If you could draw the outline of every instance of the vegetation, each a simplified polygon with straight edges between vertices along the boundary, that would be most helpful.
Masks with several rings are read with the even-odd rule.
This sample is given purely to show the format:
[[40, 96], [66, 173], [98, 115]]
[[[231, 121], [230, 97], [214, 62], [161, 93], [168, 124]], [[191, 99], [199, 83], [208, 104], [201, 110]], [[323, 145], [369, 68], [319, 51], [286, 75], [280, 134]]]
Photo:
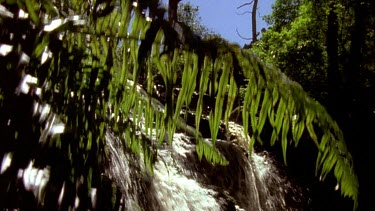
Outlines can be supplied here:
[[326, 45], [324, 41], [326, 39], [324, 33], [326, 24], [326, 20], [322, 18], [322, 14], [317, 14], [316, 9], [312, 2], [303, 4], [292, 1], [276, 1], [276, 5], [274, 5], [274, 13], [266, 17], [267, 22], [274, 25], [263, 34], [261, 40], [256, 44], [252, 50], [258, 54], [266, 63], [271, 64], [281, 70], [292, 79], [299, 82], [307, 92], [321, 102], [327, 98], [327, 53], [325, 50]]
[[[351, 197], [357, 207], [358, 185], [351, 155], [347, 149], [342, 131], [323, 106], [306, 94], [299, 84], [290, 80], [281, 72], [264, 64], [251, 53], [216, 39], [202, 40], [181, 23], [164, 20], [165, 9], [158, 7], [156, 1], [52, 1], [10, 1], [1, 1], [0, 9], [1, 39], [0, 106], [1, 157], [12, 162], [9, 166], [2, 162], [0, 180], [0, 197], [8, 199], [2, 201], [1, 208], [33, 207], [52, 209], [72, 207], [76, 196], [80, 199], [79, 208], [96, 207], [115, 207], [116, 191], [103, 173], [107, 161], [105, 147], [105, 132], [109, 129], [119, 136], [126, 145], [126, 150], [145, 155], [145, 163], [151, 174], [153, 163], [156, 158], [157, 148], [167, 135], [169, 143], [176, 129], [189, 130], [180, 120], [180, 111], [187, 106], [196, 112], [196, 130], [192, 132], [198, 140], [196, 150], [200, 158], [216, 164], [225, 165], [229, 164], [215, 149], [215, 142], [221, 122], [227, 123], [231, 117], [239, 90], [244, 90], [243, 101], [240, 105], [245, 133], [251, 133], [250, 151], [254, 144], [269, 140], [272, 145], [277, 143], [281, 145], [285, 163], [287, 160], [287, 148], [298, 145], [303, 134], [308, 135], [318, 149], [316, 171], [323, 179], [333, 172], [343, 196]], [[34, 190], [21, 184], [18, 175], [29, 167], [50, 170], [50, 180], [44, 190]], [[203, 142], [199, 130], [200, 118], [203, 111], [208, 113], [213, 143]], [[145, 139], [139, 132], [143, 126], [152, 138], [151, 129], [156, 129], [155, 140]], [[157, 82], [165, 87], [161, 96], [155, 93], [154, 86]], [[273, 127], [270, 134], [261, 133], [267, 121]], [[210, 95], [212, 104], [207, 112], [204, 99]], [[94, 191], [99, 195], [94, 203], [88, 195]], [[198, 102], [190, 103], [193, 94], [198, 94]], [[157, 106], [157, 99], [164, 104], [164, 111]], [[33, 191], [37, 201], [33, 200], [28, 191]], [[147, 93], [139, 91], [142, 84]]]
[[354, 157], [355, 167], [359, 173], [360, 189], [360, 207], [365, 210], [373, 208], [370, 196], [373, 188], [367, 185], [373, 183], [366, 163], [372, 158], [370, 150], [372, 146], [370, 142], [374, 137], [370, 124], [374, 126], [374, 119], [373, 112], [375, 107], [374, 100], [374, 69], [375, 65], [374, 60], [369, 58], [374, 58], [374, 27], [375, 22], [374, 3], [360, 0], [318, 1], [277, 0], [273, 6], [273, 13], [264, 18], [271, 26], [258, 42], [253, 46], [252, 50], [270, 65], [280, 69], [290, 78], [300, 83], [309, 94], [324, 105], [343, 130], [345, 138]]
[[177, 12], [178, 17], [178, 21], [185, 24], [195, 33], [203, 39], [208, 39], [215, 36], [220, 36], [212, 32], [205, 26], [201, 23], [201, 19], [198, 12], [199, 11], [199, 7], [197, 6], [193, 6], [190, 2], [184, 3], [183, 4], [182, 2], [178, 4], [178, 14]]
[[259, 31], [258, 33], [257, 30], [256, 19], [258, 6], [258, 0], [252, 0], [252, 1], [242, 4], [241, 5], [237, 7], [237, 9], [241, 9], [243, 7], [252, 5], [252, 9], [251, 12], [247, 11], [243, 13], [239, 14], [242, 15], [246, 13], [251, 13], [251, 20], [252, 34], [252, 38], [245, 38], [240, 35], [237, 30], [237, 33], [240, 37], [244, 39], [251, 40], [249, 47], [258, 40]]

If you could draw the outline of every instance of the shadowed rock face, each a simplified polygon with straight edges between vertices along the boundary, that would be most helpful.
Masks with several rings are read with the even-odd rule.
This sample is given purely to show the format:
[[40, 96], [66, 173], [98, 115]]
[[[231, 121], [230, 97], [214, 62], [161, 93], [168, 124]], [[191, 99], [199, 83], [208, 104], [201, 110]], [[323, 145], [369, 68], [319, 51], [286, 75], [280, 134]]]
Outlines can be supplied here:
[[282, 210], [308, 210], [309, 199], [303, 197], [304, 191], [292, 185], [276, 166], [274, 162], [266, 152], [254, 152], [250, 155], [244, 142], [245, 138], [241, 135], [242, 127], [230, 122], [230, 136], [232, 140], [218, 140], [216, 147], [231, 164], [226, 166], [213, 165], [205, 160], [199, 160], [195, 149], [194, 139], [181, 133], [175, 133], [171, 146], [166, 144], [159, 150], [153, 176], [147, 175], [143, 165], [142, 156], [138, 158], [122, 152], [122, 147], [119, 141], [111, 134], [107, 134], [108, 149], [111, 160], [107, 173], [123, 191], [123, 206], [125, 210], [247, 210], [256, 211], [267, 210], [271, 211]]

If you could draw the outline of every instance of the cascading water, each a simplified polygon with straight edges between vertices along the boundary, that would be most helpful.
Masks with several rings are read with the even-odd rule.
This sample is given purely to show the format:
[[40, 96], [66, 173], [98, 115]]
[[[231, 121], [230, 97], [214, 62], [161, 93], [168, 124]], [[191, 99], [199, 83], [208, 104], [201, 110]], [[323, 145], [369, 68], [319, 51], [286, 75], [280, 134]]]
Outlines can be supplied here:
[[[158, 150], [152, 176], [144, 165], [143, 154], [136, 155], [126, 148], [126, 144], [113, 134], [109, 127], [106, 134], [106, 148], [109, 164], [105, 174], [115, 183], [122, 193], [121, 201], [119, 206], [120, 210], [136, 211], [141, 210], [159, 210], [168, 211], [177, 210], [181, 211], [190, 210], [210, 210], [214, 211], [223, 210], [275, 211], [282, 210], [307, 210], [309, 199], [303, 197], [303, 190], [295, 186], [284, 176], [279, 171], [274, 162], [267, 152], [248, 152], [249, 146], [242, 127], [236, 123], [228, 122], [229, 134], [223, 135], [229, 137], [228, 140], [217, 140], [216, 147], [219, 151], [229, 162], [229, 166], [218, 166], [199, 159], [196, 150], [196, 140], [190, 129], [190, 135], [183, 133], [175, 133], [171, 144], [164, 143]], [[49, 168], [41, 170], [33, 168], [32, 161], [27, 169], [19, 171], [18, 176], [23, 178], [23, 183], [26, 189], [33, 192], [37, 199], [42, 199], [41, 194], [44, 190], [49, 176]], [[40, 121], [48, 121], [48, 127], [42, 132], [42, 137], [61, 133], [64, 129], [54, 114], [47, 115], [50, 106], [37, 104], [35, 112], [39, 112]], [[8, 154], [4, 157], [1, 167], [1, 173], [5, 172], [13, 154]], [[163, 106], [158, 101], [154, 101], [155, 110], [162, 110]], [[59, 197], [60, 204], [64, 195], [64, 184]], [[147, 96], [139, 89], [140, 96]], [[185, 122], [181, 121], [182, 125], [190, 127]], [[156, 137], [147, 137], [152, 140]], [[205, 142], [211, 142], [207, 138]], [[156, 134], [154, 130], [152, 134]]]
[[158, 157], [160, 161], [157, 162], [155, 166], [155, 172], [154, 183], [157, 191], [156, 195], [162, 206], [166, 210], [218, 210], [220, 207], [214, 197], [217, 193], [213, 190], [209, 188], [205, 188], [194, 179], [194, 175], [186, 170], [181, 162], [185, 162], [187, 152], [194, 150], [194, 146], [187, 143], [183, 134], [176, 134], [173, 138], [177, 141], [172, 143], [172, 151], [165, 149], [161, 150]]
[[109, 155], [111, 161], [107, 173], [123, 191], [123, 205], [125, 210], [202, 210], [242, 210], [257, 211], [296, 210], [305, 210], [308, 199], [304, 198], [302, 189], [294, 186], [285, 177], [281, 175], [274, 162], [266, 152], [254, 152], [250, 155], [246, 149], [241, 126], [230, 122], [231, 136], [235, 138], [230, 141], [218, 140], [216, 144], [217, 149], [231, 162], [228, 166], [215, 166], [204, 160], [199, 161], [195, 148], [194, 138], [181, 133], [174, 134], [172, 145], [165, 144], [159, 148], [153, 176], [148, 173], [143, 164], [142, 156], [135, 156], [130, 153], [124, 153], [122, 142], [108, 131], [106, 136]]

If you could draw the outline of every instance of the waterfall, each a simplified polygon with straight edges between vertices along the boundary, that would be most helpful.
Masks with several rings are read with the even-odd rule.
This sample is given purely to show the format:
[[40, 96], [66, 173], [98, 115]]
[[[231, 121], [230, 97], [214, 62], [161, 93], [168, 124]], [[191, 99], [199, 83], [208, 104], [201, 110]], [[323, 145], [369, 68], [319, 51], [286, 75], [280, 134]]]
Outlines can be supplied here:
[[172, 142], [172, 150], [162, 149], [158, 155], [159, 160], [155, 166], [155, 175], [154, 182], [157, 192], [156, 194], [162, 206], [165, 210], [219, 210], [220, 206], [213, 197], [218, 194], [213, 190], [202, 185], [194, 179], [194, 172], [190, 172], [185, 169], [183, 163], [188, 161], [186, 154], [195, 149], [193, 145], [186, 142], [186, 137], [182, 134], [176, 134], [173, 139], [177, 142]]
[[106, 135], [107, 149], [109, 153], [110, 164], [106, 172], [120, 188], [123, 194], [123, 209], [131, 211], [136, 210], [163, 210], [167, 211], [177, 210], [181, 211], [210, 210], [214, 211], [225, 210], [267, 211], [290, 210], [306, 210], [308, 199], [304, 198], [302, 189], [291, 183], [280, 171], [275, 162], [266, 151], [249, 153], [247, 150], [245, 139], [241, 133], [243, 129], [235, 123], [230, 123], [232, 140], [217, 140], [216, 147], [227, 159], [231, 163], [227, 166], [215, 166], [204, 160], [199, 161], [195, 148], [194, 138], [182, 133], [176, 133], [173, 137], [173, 141], [169, 146], [166, 142], [160, 147], [154, 167], [154, 175], [150, 175], [144, 167], [142, 155], [138, 156], [126, 151], [125, 145], [108, 130]]

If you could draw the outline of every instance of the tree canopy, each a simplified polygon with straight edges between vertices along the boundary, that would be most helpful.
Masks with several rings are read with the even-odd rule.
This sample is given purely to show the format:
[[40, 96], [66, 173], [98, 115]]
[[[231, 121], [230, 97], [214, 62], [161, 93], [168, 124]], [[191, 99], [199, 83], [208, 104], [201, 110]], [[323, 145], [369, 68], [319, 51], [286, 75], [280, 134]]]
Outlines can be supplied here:
[[346, 141], [354, 155], [354, 159], [361, 183], [360, 190], [362, 208], [368, 209], [372, 204], [370, 196], [373, 188], [365, 184], [372, 184], [366, 163], [372, 157], [369, 149], [374, 148], [369, 140], [374, 138], [371, 127], [374, 123], [374, 96], [374, 60], [368, 58], [374, 58], [374, 44], [373, 39], [375, 19], [374, 4], [370, 2], [358, 0], [326, 1], [309, 1], [277, 0], [273, 6], [273, 13], [264, 18], [270, 24], [270, 28], [265, 32], [260, 40], [255, 44], [251, 50], [256, 53], [268, 64], [280, 69], [290, 78], [300, 83], [309, 94], [324, 105], [343, 130]]

